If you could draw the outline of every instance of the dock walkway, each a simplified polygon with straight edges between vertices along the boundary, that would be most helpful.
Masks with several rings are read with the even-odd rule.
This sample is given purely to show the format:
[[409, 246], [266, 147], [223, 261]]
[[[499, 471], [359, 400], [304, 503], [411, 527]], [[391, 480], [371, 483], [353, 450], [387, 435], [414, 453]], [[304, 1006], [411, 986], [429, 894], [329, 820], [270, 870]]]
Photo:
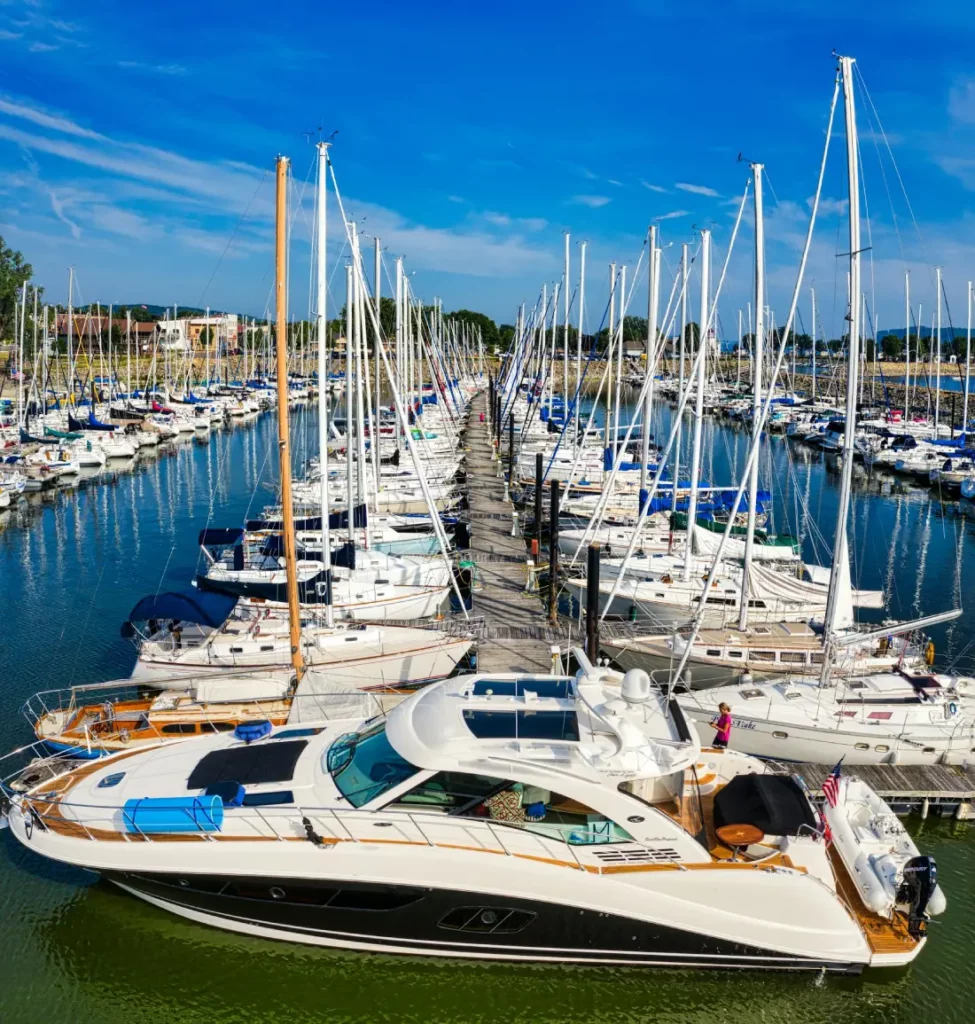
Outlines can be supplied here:
[[473, 614], [484, 621], [478, 659], [478, 671], [517, 672], [550, 672], [552, 668], [552, 647], [566, 644], [567, 634], [561, 625], [549, 623], [539, 594], [527, 592], [527, 555], [525, 542], [521, 535], [512, 536], [514, 505], [504, 497], [504, 477], [500, 471], [501, 463], [492, 457], [492, 438], [487, 395], [483, 393], [474, 399], [467, 435], [468, 448], [467, 471], [471, 529], [471, 555], [476, 564]]

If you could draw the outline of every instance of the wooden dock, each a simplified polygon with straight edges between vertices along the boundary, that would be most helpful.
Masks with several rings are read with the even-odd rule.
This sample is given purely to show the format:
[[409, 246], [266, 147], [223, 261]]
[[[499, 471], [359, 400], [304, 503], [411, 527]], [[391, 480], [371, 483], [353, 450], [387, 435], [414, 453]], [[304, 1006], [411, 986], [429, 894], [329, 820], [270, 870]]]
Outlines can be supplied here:
[[[967, 819], [973, 816], [973, 803], [975, 799], [975, 770], [949, 765], [863, 765], [844, 768], [844, 774], [858, 777], [872, 788], [899, 814], [918, 810], [925, 818], [930, 813]], [[835, 766], [820, 764], [802, 763], [791, 766], [806, 782], [815, 797], [822, 798], [822, 783]]]
[[467, 471], [471, 529], [471, 555], [476, 565], [473, 615], [484, 620], [478, 654], [478, 670], [504, 672], [552, 672], [552, 648], [565, 646], [568, 636], [561, 623], [549, 623], [540, 594], [528, 592], [527, 547], [513, 516], [517, 511], [510, 500], [506, 501], [502, 462], [494, 458], [487, 395], [483, 393], [474, 399], [467, 435], [468, 448]]

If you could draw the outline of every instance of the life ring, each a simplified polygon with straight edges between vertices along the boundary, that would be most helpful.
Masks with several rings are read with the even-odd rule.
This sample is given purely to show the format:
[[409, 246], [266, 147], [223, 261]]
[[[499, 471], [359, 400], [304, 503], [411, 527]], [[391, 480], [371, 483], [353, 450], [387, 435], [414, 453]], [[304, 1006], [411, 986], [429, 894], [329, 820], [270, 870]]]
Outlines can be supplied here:
[[932, 666], [935, 659], [935, 645], [933, 641], [929, 641], [925, 649], [925, 661], [928, 666]]

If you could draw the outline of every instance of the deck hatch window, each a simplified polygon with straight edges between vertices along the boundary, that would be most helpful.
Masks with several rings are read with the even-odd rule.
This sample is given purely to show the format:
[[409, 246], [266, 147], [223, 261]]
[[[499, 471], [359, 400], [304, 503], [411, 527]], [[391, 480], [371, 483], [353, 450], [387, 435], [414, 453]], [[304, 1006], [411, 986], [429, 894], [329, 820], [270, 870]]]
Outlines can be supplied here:
[[578, 741], [580, 737], [578, 720], [574, 710], [558, 711], [497, 711], [468, 709], [464, 711], [464, 720], [473, 735], [479, 739], [531, 739], [565, 741]]
[[568, 699], [572, 697], [572, 682], [568, 679], [550, 680], [546, 679], [502, 680], [492, 680], [486, 679], [475, 682], [471, 689], [472, 696], [486, 696], [491, 695], [513, 697], [524, 697], [526, 693], [531, 693], [543, 698]]
[[205, 789], [213, 783], [221, 781], [235, 781], [245, 786], [266, 783], [288, 782], [292, 780], [296, 763], [307, 744], [306, 739], [277, 742], [272, 744], [260, 743], [219, 749], [206, 754], [197, 764], [188, 778], [187, 790]]
[[739, 659], [743, 657], [743, 652], [739, 650], [729, 650], [728, 655], [732, 658], [737, 658]]

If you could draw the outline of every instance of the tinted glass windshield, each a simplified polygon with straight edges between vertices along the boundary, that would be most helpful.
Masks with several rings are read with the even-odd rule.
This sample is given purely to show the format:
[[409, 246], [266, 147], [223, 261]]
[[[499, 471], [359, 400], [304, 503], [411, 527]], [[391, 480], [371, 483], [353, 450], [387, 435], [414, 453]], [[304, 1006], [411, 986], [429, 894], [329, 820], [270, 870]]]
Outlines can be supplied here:
[[327, 768], [339, 790], [352, 806], [358, 808], [398, 785], [418, 772], [418, 768], [405, 760], [393, 748], [386, 736], [384, 723], [364, 733], [351, 733], [340, 737], [327, 751]]

